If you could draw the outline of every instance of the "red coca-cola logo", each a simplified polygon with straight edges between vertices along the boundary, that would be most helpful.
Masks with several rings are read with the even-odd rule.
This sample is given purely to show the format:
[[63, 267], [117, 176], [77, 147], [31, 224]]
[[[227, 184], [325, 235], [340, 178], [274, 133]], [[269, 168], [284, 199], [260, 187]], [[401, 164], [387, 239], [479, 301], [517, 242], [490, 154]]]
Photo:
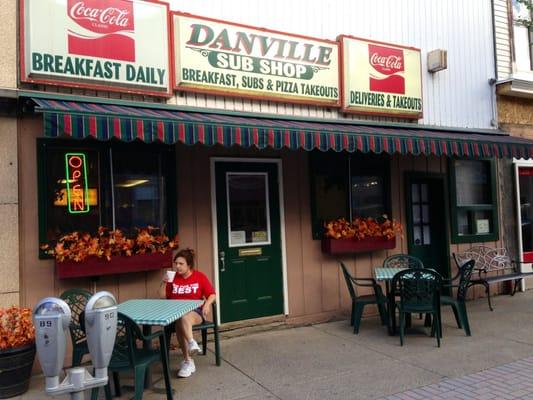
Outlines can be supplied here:
[[71, 19], [81, 26], [96, 33], [107, 34], [126, 30], [130, 31], [134, 29], [133, 8], [133, 4], [131, 1], [117, 0], [68, 0], [68, 14]]
[[68, 6], [67, 11], [68, 15], [77, 25], [68, 29], [68, 47], [69, 53], [80, 55], [134, 62], [135, 58], [134, 17], [134, 4], [132, 0], [68, 0]]
[[403, 50], [399, 49], [373, 45], [369, 43], [369, 62], [377, 71], [383, 74], [390, 75], [404, 70], [404, 57]]
[[369, 62], [373, 69], [370, 74], [370, 90], [390, 93], [405, 94], [405, 79], [403, 75], [405, 66], [404, 61], [404, 53], [402, 49], [381, 46], [370, 44], [368, 46]]

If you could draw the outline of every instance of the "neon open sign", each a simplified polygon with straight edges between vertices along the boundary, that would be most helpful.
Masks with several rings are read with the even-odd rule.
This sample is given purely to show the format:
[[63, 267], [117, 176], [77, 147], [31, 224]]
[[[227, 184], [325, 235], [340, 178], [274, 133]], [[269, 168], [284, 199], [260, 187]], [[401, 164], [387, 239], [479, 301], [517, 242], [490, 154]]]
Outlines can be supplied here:
[[66, 175], [68, 212], [73, 214], [86, 213], [90, 211], [89, 199], [89, 195], [87, 175], [86, 158], [84, 153], [66, 153], [65, 155]]

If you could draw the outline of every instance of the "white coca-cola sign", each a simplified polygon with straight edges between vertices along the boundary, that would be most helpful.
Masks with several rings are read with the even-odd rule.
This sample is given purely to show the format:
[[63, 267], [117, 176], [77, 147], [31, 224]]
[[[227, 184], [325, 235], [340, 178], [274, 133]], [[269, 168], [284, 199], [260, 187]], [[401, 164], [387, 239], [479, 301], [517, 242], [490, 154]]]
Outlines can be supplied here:
[[384, 68], [387, 68], [395, 70], [403, 70], [402, 60], [399, 56], [381, 56], [377, 53], [373, 53], [370, 58], [371, 66], [380, 66]]
[[342, 45], [344, 67], [342, 71], [342, 83], [343, 87], [342, 108], [344, 112], [360, 114], [371, 114], [404, 118], [413, 120], [422, 118], [423, 114], [421, 59], [421, 52], [416, 48], [362, 39], [345, 35], [341, 35], [339, 39]]
[[25, 82], [62, 86], [69, 86], [109, 91], [124, 92], [168, 97], [172, 94], [170, 68], [169, 11], [168, 4], [155, 0], [19, 0], [21, 4], [20, 22], [22, 29], [20, 48], [21, 52], [21, 80]]

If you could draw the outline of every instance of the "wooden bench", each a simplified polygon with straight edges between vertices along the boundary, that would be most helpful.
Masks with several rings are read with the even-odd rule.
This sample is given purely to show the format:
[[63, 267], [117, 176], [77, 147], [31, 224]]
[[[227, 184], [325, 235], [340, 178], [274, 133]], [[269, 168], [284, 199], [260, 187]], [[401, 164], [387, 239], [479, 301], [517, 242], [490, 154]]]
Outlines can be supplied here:
[[[478, 274], [478, 278], [471, 279], [469, 286], [480, 285], [484, 285], [487, 296], [490, 310], [493, 311], [490, 295], [490, 284], [508, 281], [514, 281], [514, 286], [511, 292], [512, 297], [515, 293], [519, 284], [524, 278], [533, 276], [533, 272], [524, 272], [520, 271], [520, 262], [512, 260], [509, 255], [507, 249], [503, 248], [493, 248], [486, 246], [474, 246], [464, 252], [453, 255], [458, 266], [469, 260], [475, 260], [475, 270]], [[488, 273], [493, 273], [489, 277]]]

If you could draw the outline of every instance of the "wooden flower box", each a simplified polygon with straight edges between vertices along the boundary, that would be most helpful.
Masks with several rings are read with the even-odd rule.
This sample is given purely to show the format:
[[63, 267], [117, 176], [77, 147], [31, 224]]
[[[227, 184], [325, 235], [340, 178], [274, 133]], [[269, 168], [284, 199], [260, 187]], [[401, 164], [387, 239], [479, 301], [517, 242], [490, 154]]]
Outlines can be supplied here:
[[158, 270], [164, 268], [171, 268], [172, 262], [172, 251], [168, 251], [164, 254], [158, 253], [138, 254], [130, 256], [114, 256], [108, 261], [104, 258], [90, 257], [82, 262], [67, 261], [61, 262], [56, 262], [56, 276], [61, 279], [86, 277], [147, 271]]
[[370, 252], [375, 250], [388, 249], [393, 249], [396, 245], [396, 238], [388, 239], [377, 237], [379, 238], [366, 238], [361, 240], [357, 240], [352, 238], [346, 239], [323, 238], [321, 243], [322, 247], [322, 252], [328, 254], [342, 254], [351, 253]]

